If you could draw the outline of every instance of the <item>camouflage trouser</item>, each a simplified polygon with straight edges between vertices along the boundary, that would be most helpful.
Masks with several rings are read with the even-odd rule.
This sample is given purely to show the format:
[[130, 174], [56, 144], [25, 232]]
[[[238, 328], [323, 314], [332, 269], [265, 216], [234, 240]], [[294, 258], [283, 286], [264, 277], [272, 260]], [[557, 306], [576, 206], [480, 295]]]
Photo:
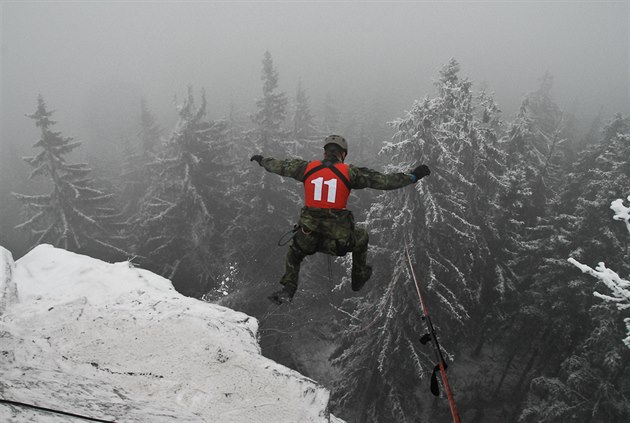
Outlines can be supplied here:
[[347, 252], [352, 252], [353, 269], [361, 269], [367, 266], [368, 234], [365, 229], [355, 228], [353, 214], [347, 210], [336, 210], [316, 209], [304, 207], [298, 223], [299, 226], [290, 244], [286, 259], [285, 272], [280, 282], [282, 285], [291, 284], [297, 286], [301, 262], [307, 256], [319, 252], [331, 255], [344, 256]]

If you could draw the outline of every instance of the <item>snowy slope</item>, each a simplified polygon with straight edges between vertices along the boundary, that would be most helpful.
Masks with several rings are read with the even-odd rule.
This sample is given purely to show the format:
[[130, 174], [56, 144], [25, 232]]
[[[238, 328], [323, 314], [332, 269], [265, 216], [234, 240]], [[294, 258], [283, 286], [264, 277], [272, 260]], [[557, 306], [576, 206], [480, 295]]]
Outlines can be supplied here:
[[[10, 253], [0, 246], [0, 398], [17, 401], [118, 422], [215, 422], [219, 423], [304, 422], [341, 422], [327, 412], [329, 392], [313, 381], [262, 356], [256, 339], [257, 321], [242, 313], [182, 296], [175, 291], [169, 281], [150, 272], [132, 267], [127, 263], [111, 264], [42, 244], [14, 263]], [[82, 420], [0, 403], [0, 422], [65, 422]]]

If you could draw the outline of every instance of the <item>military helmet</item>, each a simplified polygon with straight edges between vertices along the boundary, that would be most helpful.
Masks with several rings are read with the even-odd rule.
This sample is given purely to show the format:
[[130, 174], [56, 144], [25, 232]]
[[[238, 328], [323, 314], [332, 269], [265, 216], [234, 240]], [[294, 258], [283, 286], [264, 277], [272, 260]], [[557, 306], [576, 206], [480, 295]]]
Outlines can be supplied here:
[[342, 136], [336, 135], [330, 135], [325, 138], [324, 143], [324, 148], [329, 144], [334, 144], [340, 147], [347, 155], [348, 149], [348, 145], [346, 140]]

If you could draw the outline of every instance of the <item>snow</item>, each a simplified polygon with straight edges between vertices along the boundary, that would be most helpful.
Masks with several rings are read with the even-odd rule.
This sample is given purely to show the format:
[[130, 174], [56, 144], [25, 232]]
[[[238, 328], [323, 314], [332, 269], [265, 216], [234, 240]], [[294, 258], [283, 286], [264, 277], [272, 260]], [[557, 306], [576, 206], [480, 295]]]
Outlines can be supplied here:
[[[607, 268], [603, 262], [599, 262], [597, 267], [594, 269], [587, 265], [583, 264], [571, 257], [568, 261], [585, 273], [597, 278], [609, 288], [613, 295], [606, 295], [595, 291], [593, 295], [608, 302], [615, 304], [619, 310], [625, 310], [630, 309], [630, 281], [623, 279], [615, 272]], [[624, 207], [622, 199], [617, 199], [611, 203], [610, 209], [615, 212], [614, 219], [624, 221], [630, 234], [630, 208]], [[624, 318], [626, 325], [628, 336], [623, 340], [627, 347], [630, 348], [630, 318]], [[630, 195], [627, 200], [630, 201]]]
[[[630, 233], [630, 208], [623, 205], [623, 199], [617, 199], [611, 203], [610, 207], [615, 213], [612, 219], [618, 220], [625, 221], [627, 229]], [[630, 203], [630, 195], [627, 198]]]
[[[329, 392], [312, 380], [262, 356], [257, 340], [258, 322], [247, 314], [179, 295], [168, 280], [124, 262], [112, 264], [41, 244], [15, 263], [8, 251], [0, 247], [0, 393], [1, 398], [117, 422], [271, 422], [342, 422], [328, 413]], [[27, 408], [0, 403], [0, 422], [68, 422], [73, 418]]]

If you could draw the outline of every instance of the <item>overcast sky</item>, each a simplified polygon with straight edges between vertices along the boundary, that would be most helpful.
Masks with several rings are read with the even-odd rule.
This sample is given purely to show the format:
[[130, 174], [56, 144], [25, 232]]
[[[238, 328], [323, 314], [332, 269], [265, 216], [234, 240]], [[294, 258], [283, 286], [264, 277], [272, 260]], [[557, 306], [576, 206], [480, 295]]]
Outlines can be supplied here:
[[402, 115], [415, 99], [434, 94], [432, 83], [440, 67], [454, 56], [460, 63], [464, 75], [493, 92], [509, 120], [526, 92], [536, 89], [540, 77], [548, 70], [554, 77], [554, 94], [561, 107], [584, 115], [595, 114], [601, 106], [606, 116], [629, 112], [629, 10], [627, 1], [549, 1], [404, 1], [349, 2], [247, 1], [216, 2], [30, 1], [2, 2], [2, 140], [32, 145], [37, 134], [32, 122], [23, 115], [35, 111], [37, 94], [42, 93], [65, 135], [85, 138], [88, 121], [99, 115], [93, 107], [117, 119], [126, 114], [139, 114], [139, 99], [143, 96], [158, 116], [173, 115], [173, 95], [184, 96], [188, 85], [206, 89], [213, 117], [225, 115], [232, 100], [243, 109], [251, 108], [261, 91], [261, 61], [265, 50], [270, 50], [280, 77], [280, 88], [293, 98], [299, 78], [306, 89], [316, 112], [328, 91], [342, 103], [350, 101], [382, 102], [393, 118]]

